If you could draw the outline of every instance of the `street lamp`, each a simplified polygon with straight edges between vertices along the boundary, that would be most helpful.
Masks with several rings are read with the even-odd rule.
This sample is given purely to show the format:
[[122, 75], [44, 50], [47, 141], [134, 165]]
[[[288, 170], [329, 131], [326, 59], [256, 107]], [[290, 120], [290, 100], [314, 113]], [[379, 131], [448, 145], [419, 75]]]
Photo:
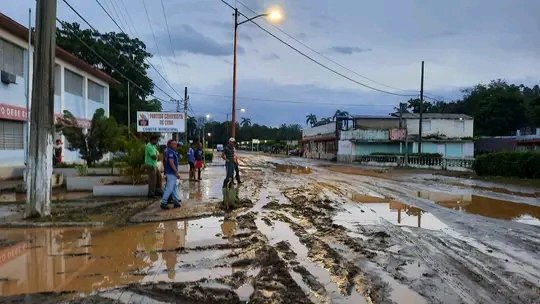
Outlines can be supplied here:
[[[240, 111], [241, 113], [245, 113], [247, 110], [244, 108], [240, 108], [242, 109], [235, 109], [236, 112]], [[229, 121], [229, 113], [226, 113], [226, 121]], [[233, 133], [232, 137], [235, 137], [235, 131], [233, 131]], [[233, 121], [236, 122], [236, 119], [234, 115]], [[227, 127], [227, 134], [229, 133], [228, 126]], [[235, 126], [235, 123], [234, 124]]]
[[239, 13], [237, 8], [235, 8], [234, 17], [234, 27], [233, 60], [233, 77], [232, 108], [231, 112], [232, 116], [231, 123], [232, 124], [231, 131], [231, 137], [235, 137], [236, 129], [236, 85], [237, 63], [237, 34], [238, 26], [247, 22], [249, 22], [260, 17], [267, 17], [270, 22], [277, 23], [283, 19], [283, 13], [279, 7], [272, 7], [267, 13], [261, 14], [245, 20], [241, 22], [238, 22]]

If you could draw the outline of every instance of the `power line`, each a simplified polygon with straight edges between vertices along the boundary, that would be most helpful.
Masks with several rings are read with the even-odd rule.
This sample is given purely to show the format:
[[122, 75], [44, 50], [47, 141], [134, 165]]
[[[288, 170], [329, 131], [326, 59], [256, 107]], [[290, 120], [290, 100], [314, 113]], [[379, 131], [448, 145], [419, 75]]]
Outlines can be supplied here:
[[[174, 88], [169, 82], [151, 62], [148, 58], [145, 58], [146, 63], [150, 65], [156, 72], [172, 90], [175, 93], [180, 97], [181, 96]], [[99, 5], [101, 8], [123, 34], [127, 35], [125, 31], [123, 29], [118, 23], [105, 8], [100, 2], [101, 1], [97, 0], [96, 1]], [[67, 4], [76, 14], [84, 20], [86, 24], [88, 24], [93, 30], [98, 31], [76, 11], [66, 0], [62, 1]], [[170, 96], [167, 92], [166, 95]], [[175, 98], [171, 97], [169, 98], [173, 99]], [[166, 91], [161, 90], [164, 92]]]
[[[417, 95], [407, 94], [401, 94], [383, 90], [374, 87], [363, 83], [356, 80], [322, 63], [311, 57], [277, 36], [266, 29], [253, 20], [249, 21], [271, 36], [304, 57], [316, 64], [339, 76], [359, 85], [372, 90], [391, 95], [397, 96], [408, 97], [412, 97]], [[236, 9], [224, 0], [220, 0], [232, 9]], [[241, 12], [237, 12], [241, 15], [250, 20], [250, 18]]]
[[[156, 38], [154, 29], [152, 25], [152, 23], [150, 19], [146, 4], [145, 5], [145, 0], [141, 0], [143, 4], [146, 15], [152, 34], [153, 38], [156, 48], [157, 52], [161, 62], [163, 72], [164, 72], [168, 79], [168, 77], [164, 63], [163, 58], [161, 55], [159, 45]], [[181, 95], [179, 94], [175, 91], [179, 96]]]
[[180, 75], [180, 70], [178, 66], [178, 59], [176, 55], [174, 47], [173, 48], [172, 38], [169, 25], [167, 16], [163, 0], [161, 0], [162, 13], [163, 13], [164, 18], [168, 35], [170, 46], [172, 53], [174, 57], [174, 61], [177, 73]]
[[[93, 30], [93, 31], [98, 32], [96, 28], [91, 25], [76, 9], [65, 0], [63, 0], [63, 2]], [[95, 50], [82, 41], [82, 39], [76, 35], [75, 36], [93, 52], [97, 55], [104, 61], [103, 57], [96, 53]], [[156, 84], [154, 82], [154, 86], [161, 91], [170, 98], [175, 99], [173, 97], [160, 87]], [[137, 69], [136, 69], [142, 76], [147, 77], [147, 76]], [[63, 25], [65, 25], [63, 21], [56, 19]], [[112, 64], [107, 64], [111, 67], [112, 67]], [[118, 69], [114, 68], [114, 70], [118, 71]], [[124, 78], [126, 78], [127, 79], [128, 78], [124, 76]], [[103, 8], [101, 5], [100, 6]]]
[[[415, 90], [407, 90], [398, 88], [384, 84], [368, 77], [360, 74], [357, 72], [345, 66], [311, 47], [283, 30], [279, 27], [273, 24], [269, 23], [270, 25], [283, 34], [315, 53], [327, 60], [348, 71], [362, 78], [372, 82], [390, 89], [406, 92], [411, 92]], [[236, 1], [245, 8], [252, 12], [252, 13], [257, 14], [255, 11], [246, 5], [242, 1], [238, 0]]]
[[[252, 97], [247, 97], [237, 96], [237, 99], [244, 100], [248, 100], [266, 102], [284, 103], [295, 104], [301, 104], [324, 105], [337, 105], [341, 106], [362, 107], [372, 107], [379, 106], [381, 107], [394, 106], [394, 104], [354, 104], [331, 102], [327, 102], [305, 101], [291, 100], [275, 99], [271, 99]], [[227, 95], [214, 94], [210, 94], [195, 92], [190, 92], [190, 94], [204, 96], [213, 97], [228, 98], [232, 97]]]
[[[81, 37], [75, 33], [73, 33], [79, 42], [87, 48], [104, 63], [119, 74], [138, 89], [143, 92], [153, 97], [161, 102], [170, 102], [168, 101], [158, 97], [155, 95], [144, 89], [136, 83], [126, 76], [118, 69], [101, 56], [94, 48], [90, 47], [87, 43], [83, 41]], [[57, 18], [56, 19], [57, 21], [64, 26], [64, 22]]]
[[135, 33], [135, 36], [138, 37], [140, 36], [135, 26], [132, 17], [131, 19], [131, 15], [127, 9], [127, 7], [124, 2], [123, 0], [119, 0], [120, 4], [122, 7], [122, 8], [127, 16], [127, 18], [133, 29], [133, 33]]

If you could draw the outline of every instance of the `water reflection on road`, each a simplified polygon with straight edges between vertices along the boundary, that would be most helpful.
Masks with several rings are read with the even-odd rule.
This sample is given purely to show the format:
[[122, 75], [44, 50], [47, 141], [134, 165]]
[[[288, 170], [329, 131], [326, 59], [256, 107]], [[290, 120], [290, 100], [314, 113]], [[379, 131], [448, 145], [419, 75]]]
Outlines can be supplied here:
[[418, 191], [418, 197], [428, 199], [442, 206], [464, 212], [502, 220], [509, 220], [540, 226], [540, 207], [527, 204], [513, 202], [469, 194], [465, 195], [456, 195], [442, 192], [428, 191]]
[[207, 250], [203, 253], [192, 251], [182, 249], [226, 243], [226, 239], [221, 238], [222, 234], [230, 238], [236, 229], [235, 223], [228, 221], [221, 223], [222, 219], [216, 216], [197, 220], [172, 221], [115, 228], [98, 228], [3, 229], [0, 233], [0, 238], [8, 239], [12, 242], [10, 246], [0, 249], [0, 296], [38, 292], [72, 290], [88, 292], [135, 282], [144, 282], [160, 280], [188, 281], [230, 275], [233, 270], [225, 267], [218, 267], [214, 264], [229, 253], [225, 250]]

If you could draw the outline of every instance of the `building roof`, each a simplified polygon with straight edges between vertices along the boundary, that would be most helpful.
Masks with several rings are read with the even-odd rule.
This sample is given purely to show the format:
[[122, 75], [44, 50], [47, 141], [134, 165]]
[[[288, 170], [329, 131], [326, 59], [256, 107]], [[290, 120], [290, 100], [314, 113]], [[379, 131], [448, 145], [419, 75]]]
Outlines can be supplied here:
[[[474, 119], [470, 116], [463, 114], [441, 113], [424, 113], [423, 116], [424, 119], [462, 119], [471, 120]], [[401, 116], [405, 119], [419, 119], [419, 114], [417, 113], [405, 113]]]
[[[119, 82], [114, 79], [108, 74], [98, 69], [87, 63], [83, 60], [63, 49], [57, 46], [55, 54], [57, 58], [59, 58], [76, 67], [92, 75], [97, 78], [102, 80], [108, 83], [115, 83]], [[4, 14], [0, 13], [0, 28], [1, 28], [21, 39], [28, 40], [28, 28], [20, 24]]]
[[391, 116], [387, 115], [352, 115], [352, 118], [355, 119], [398, 119], [398, 117]]

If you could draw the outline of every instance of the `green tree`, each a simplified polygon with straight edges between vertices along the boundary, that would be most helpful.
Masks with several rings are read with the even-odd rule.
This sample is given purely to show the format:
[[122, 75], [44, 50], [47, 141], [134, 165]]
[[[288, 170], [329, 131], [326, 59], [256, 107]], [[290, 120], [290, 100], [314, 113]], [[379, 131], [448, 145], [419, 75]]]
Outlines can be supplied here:
[[306, 115], [306, 124], [311, 126], [312, 128], [317, 122], [317, 118], [315, 114], [309, 113], [311, 114]]
[[242, 120], [240, 124], [243, 128], [251, 126], [252, 123], [250, 118], [241, 117], [243, 118], [241, 118]]
[[86, 161], [89, 168], [103, 158], [106, 153], [120, 151], [125, 142], [124, 134], [126, 134], [125, 129], [118, 125], [115, 119], [111, 117], [106, 117], [103, 109], [98, 109], [95, 113], [92, 119], [90, 129], [85, 133], [78, 123], [76, 118], [69, 111], [65, 111], [57, 127], [64, 135], [70, 144], [68, 149], [72, 151], [78, 151], [82, 159]]
[[345, 111], [342, 111], [338, 109], [335, 113], [333, 117], [334, 121], [337, 117], [348, 117], [350, 115], [349, 112]]
[[[63, 22], [61, 27], [57, 29], [57, 44], [64, 49], [110, 75], [120, 82], [111, 84], [109, 92], [110, 106], [110, 115], [116, 118], [119, 123], [127, 126], [127, 81], [121, 74], [135, 82], [142, 90], [138, 89], [134, 85], [130, 85], [131, 122], [136, 121], [136, 111], [161, 111], [161, 103], [157, 100], [149, 98], [149, 93], [154, 94], [154, 84], [147, 74], [148, 65], [145, 60], [153, 56], [146, 49], [145, 44], [137, 38], [133, 39], [123, 33], [101, 33], [88, 29], [81, 29], [79, 23], [69, 23]], [[98, 57], [87, 47], [80, 42], [80, 39], [99, 54], [105, 61]], [[106, 61], [114, 65], [118, 70], [114, 70], [104, 62]]]

